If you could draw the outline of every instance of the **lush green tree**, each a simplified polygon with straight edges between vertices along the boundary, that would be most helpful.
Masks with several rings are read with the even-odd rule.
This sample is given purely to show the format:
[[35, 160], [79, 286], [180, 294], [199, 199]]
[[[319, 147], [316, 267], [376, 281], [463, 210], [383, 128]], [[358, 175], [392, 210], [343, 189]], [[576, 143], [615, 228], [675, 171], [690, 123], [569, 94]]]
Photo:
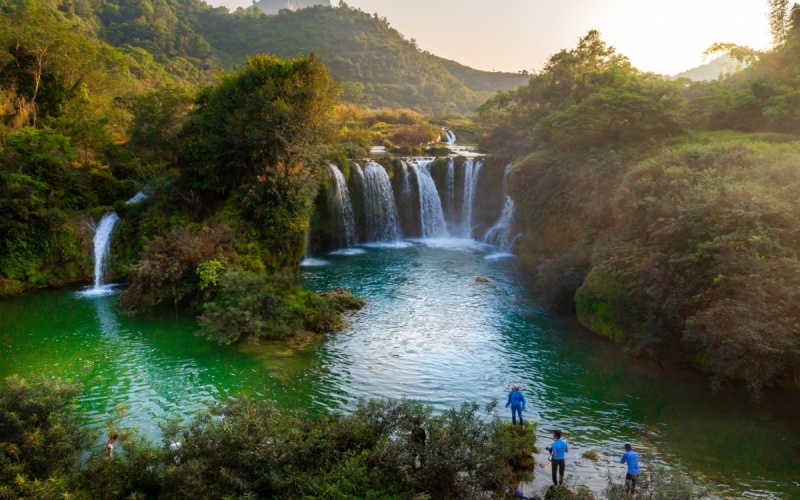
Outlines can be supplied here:
[[102, 158], [102, 153], [112, 146], [114, 142], [108, 130], [109, 118], [98, 114], [89, 95], [88, 87], [82, 84], [77, 91], [75, 98], [67, 103], [64, 107], [60, 117], [51, 121], [51, 125], [57, 130], [70, 138], [72, 144], [77, 148], [80, 162], [87, 167], [93, 164], [97, 166]]
[[0, 495], [7, 498], [40, 498], [51, 499], [68, 497], [74, 490], [80, 466], [81, 453], [89, 447], [91, 441], [81, 412], [76, 409], [76, 398], [81, 392], [79, 385], [69, 382], [43, 380], [36, 384], [29, 384], [16, 377], [10, 377], [0, 384]]
[[275, 177], [276, 166], [281, 162], [288, 165], [302, 161], [318, 142], [322, 140], [333, 109], [337, 91], [324, 65], [313, 55], [292, 60], [283, 60], [265, 55], [250, 58], [244, 67], [224, 77], [219, 85], [208, 88], [201, 93], [183, 131], [183, 135], [187, 143], [185, 155], [181, 160], [184, 181], [188, 187], [207, 193], [226, 194], [237, 188], [250, 189], [257, 185], [261, 176]]
[[533, 77], [527, 85], [510, 92], [500, 93], [479, 108], [483, 122], [493, 130], [484, 140], [484, 145], [493, 149], [522, 154], [540, 147], [547, 147], [565, 150], [581, 149], [608, 144], [623, 144], [664, 137], [679, 133], [682, 129], [679, 113], [682, 107], [680, 85], [632, 68], [627, 58], [601, 40], [598, 31], [590, 31], [572, 51], [563, 50], [552, 56], [541, 72]]
[[87, 92], [91, 94], [105, 94], [120, 86], [120, 80], [125, 64], [124, 58], [118, 51], [99, 41], [79, 24], [63, 19], [60, 14], [45, 7], [34, 4], [26, 8], [17, 8], [11, 15], [5, 14], [0, 17], [0, 44], [7, 49], [0, 57], [0, 82], [7, 88], [13, 88], [17, 95], [14, 101], [13, 112], [6, 114], [5, 121], [17, 125], [36, 125], [37, 121], [50, 117], [57, 117], [62, 113], [67, 102], [75, 98], [80, 98]]
[[135, 97], [132, 103], [133, 118], [128, 129], [129, 139], [129, 145], [141, 160], [153, 163], [174, 164], [177, 160], [177, 154], [180, 147], [178, 136], [188, 116], [193, 100], [193, 96], [190, 90], [184, 87], [174, 86], [166, 86], [148, 93]]
[[783, 43], [787, 37], [787, 33], [790, 28], [789, 23], [790, 14], [789, 7], [789, 0], [768, 0], [769, 9], [768, 20], [769, 18], [770, 29], [773, 39], [773, 43], [777, 45]]
[[621, 183], [615, 205], [619, 225], [593, 256], [593, 268], [577, 295], [579, 313], [588, 326], [643, 349], [685, 347], [695, 364], [712, 373], [716, 382], [744, 380], [753, 395], [798, 365], [800, 358], [800, 335], [795, 304], [800, 293], [800, 262], [797, 257], [800, 212], [793, 200], [800, 186], [791, 158], [797, 154], [797, 143], [785, 144], [715, 140], [706, 145], [695, 143], [668, 149], [634, 167]]
[[283, 60], [264, 55], [251, 58], [243, 68], [224, 77], [219, 85], [208, 88], [201, 93], [182, 133], [185, 145], [180, 159], [181, 183], [186, 189], [199, 194], [203, 204], [232, 195], [239, 199], [241, 208], [248, 218], [255, 223], [268, 248], [273, 249], [268, 260], [274, 269], [297, 265], [302, 256], [314, 189], [313, 172], [308, 160], [316, 145], [324, 139], [338, 91], [320, 60], [312, 55], [291, 60]]

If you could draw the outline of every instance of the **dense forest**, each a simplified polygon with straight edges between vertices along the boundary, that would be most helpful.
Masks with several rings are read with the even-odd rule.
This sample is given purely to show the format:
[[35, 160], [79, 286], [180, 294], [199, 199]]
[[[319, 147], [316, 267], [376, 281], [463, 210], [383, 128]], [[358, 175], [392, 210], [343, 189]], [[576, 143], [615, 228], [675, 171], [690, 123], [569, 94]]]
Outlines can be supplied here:
[[522, 236], [518, 248], [522, 264], [536, 276], [543, 298], [557, 307], [576, 311], [583, 325], [664, 363], [688, 361], [713, 375], [713, 381], [744, 380], [752, 396], [769, 384], [800, 384], [800, 328], [797, 305], [800, 292], [798, 177], [799, 132], [800, 8], [773, 11], [776, 46], [766, 53], [728, 44], [716, 44], [710, 51], [723, 51], [750, 67], [724, 80], [709, 82], [672, 81], [638, 70], [592, 31], [575, 48], [554, 54], [541, 72], [517, 90], [499, 93], [479, 109], [487, 131], [482, 140], [485, 149], [518, 158], [509, 181], [511, 196], [520, 203]]

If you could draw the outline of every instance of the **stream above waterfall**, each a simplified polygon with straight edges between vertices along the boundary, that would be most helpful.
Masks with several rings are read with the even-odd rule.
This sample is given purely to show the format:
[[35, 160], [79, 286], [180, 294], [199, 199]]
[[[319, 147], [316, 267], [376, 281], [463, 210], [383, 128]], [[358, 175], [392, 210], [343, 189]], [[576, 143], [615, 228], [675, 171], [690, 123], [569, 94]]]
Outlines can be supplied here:
[[[690, 369], [666, 369], [627, 357], [619, 348], [567, 321], [557, 320], [536, 306], [514, 258], [489, 259], [491, 248], [470, 240], [408, 240], [357, 247], [358, 253], [323, 255], [319, 266], [305, 267], [301, 274], [306, 286], [319, 290], [345, 286], [368, 301], [365, 309], [349, 317], [349, 328], [302, 349], [286, 344], [219, 346], [194, 335], [194, 319], [175, 315], [134, 319], [116, 314], [116, 295], [80, 298], [71, 290], [46, 291], [0, 302], [0, 377], [16, 373], [31, 379], [44, 372], [50, 377], [80, 378], [88, 390], [80, 403], [97, 427], [123, 403], [129, 410], [124, 425], [136, 425], [157, 442], [160, 436], [157, 421], [173, 417], [188, 418], [208, 400], [221, 400], [242, 394], [272, 400], [281, 408], [308, 408], [312, 411], [348, 410], [359, 397], [420, 398], [441, 411], [471, 400], [482, 404], [498, 399], [497, 415], [511, 417], [503, 408], [510, 383], [519, 383], [529, 402], [525, 417], [539, 423], [539, 445], [544, 445], [548, 429], [562, 427], [571, 445], [566, 473], [600, 491], [607, 469], [617, 476], [623, 469], [615, 463], [624, 442], [632, 442], [641, 454], [644, 468], [660, 463], [698, 473], [736, 496], [793, 497], [800, 495], [800, 431], [796, 421], [800, 402], [792, 392], [767, 392], [763, 404], [752, 404], [734, 387], [712, 396], [707, 378]], [[596, 465], [580, 457], [586, 450], [597, 450], [602, 458]]]

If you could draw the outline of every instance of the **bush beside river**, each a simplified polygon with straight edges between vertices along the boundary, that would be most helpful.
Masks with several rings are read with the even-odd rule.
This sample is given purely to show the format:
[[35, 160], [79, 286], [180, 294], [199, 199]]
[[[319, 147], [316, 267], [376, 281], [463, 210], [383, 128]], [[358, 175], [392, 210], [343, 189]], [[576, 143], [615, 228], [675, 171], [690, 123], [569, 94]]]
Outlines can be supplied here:
[[[364, 400], [348, 415], [337, 413], [318, 415], [278, 410], [271, 403], [242, 399], [210, 404], [189, 422], [163, 422], [163, 445], [157, 446], [144, 440], [135, 430], [118, 428], [119, 417], [110, 419], [102, 433], [89, 429], [75, 402], [81, 387], [69, 382], [46, 382], [33, 385], [12, 376], [0, 388], [0, 495], [10, 498], [303, 498], [478, 498], [504, 492], [530, 475], [535, 447], [535, 425], [521, 431], [494, 418], [487, 418], [476, 404], [467, 404], [433, 416], [431, 407], [409, 400]], [[118, 436], [109, 455], [102, 444], [108, 436]], [[418, 438], [420, 428], [425, 431], [425, 439]]]

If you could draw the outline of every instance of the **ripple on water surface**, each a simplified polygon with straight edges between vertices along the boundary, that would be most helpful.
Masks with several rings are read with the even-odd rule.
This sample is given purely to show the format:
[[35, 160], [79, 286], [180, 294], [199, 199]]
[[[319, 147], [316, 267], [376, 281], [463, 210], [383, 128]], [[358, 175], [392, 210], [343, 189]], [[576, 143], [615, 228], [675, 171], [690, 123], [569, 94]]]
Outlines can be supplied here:
[[[0, 376], [18, 373], [30, 378], [38, 374], [82, 379], [89, 390], [82, 404], [99, 425], [120, 403], [128, 407], [127, 423], [137, 425], [158, 442], [157, 421], [170, 417], [189, 417], [207, 401], [243, 394], [274, 401], [282, 408], [348, 409], [360, 397], [408, 397], [425, 399], [439, 412], [470, 400], [483, 404], [498, 398], [500, 416], [509, 417], [503, 407], [510, 382], [518, 382], [529, 401], [525, 417], [540, 422], [540, 444], [546, 439], [547, 429], [564, 428], [572, 448], [569, 471], [583, 481], [597, 481], [598, 469], [579, 459], [584, 450], [593, 449], [601, 453], [600, 469], [619, 472], [620, 445], [628, 440], [641, 452], [647, 466], [663, 460], [703, 473], [734, 493], [800, 495], [795, 472], [800, 469], [800, 431], [795, 420], [800, 408], [796, 397], [783, 393], [765, 395], [782, 404], [753, 406], [733, 390], [712, 397], [705, 378], [689, 370], [664, 369], [655, 364], [634, 361], [612, 345], [570, 323], [554, 320], [537, 307], [521, 279], [516, 259], [486, 259], [487, 251], [482, 245], [440, 240], [421, 240], [394, 247], [371, 246], [358, 255], [328, 255], [326, 266], [303, 267], [303, 281], [313, 289], [348, 288], [368, 301], [365, 309], [349, 317], [347, 330], [308, 346], [284, 344], [219, 346], [195, 335], [195, 320], [170, 313], [160, 317], [126, 318], [115, 313], [116, 295], [77, 298], [74, 291], [46, 292], [0, 302]], [[763, 446], [765, 428], [769, 429], [770, 447]]]

